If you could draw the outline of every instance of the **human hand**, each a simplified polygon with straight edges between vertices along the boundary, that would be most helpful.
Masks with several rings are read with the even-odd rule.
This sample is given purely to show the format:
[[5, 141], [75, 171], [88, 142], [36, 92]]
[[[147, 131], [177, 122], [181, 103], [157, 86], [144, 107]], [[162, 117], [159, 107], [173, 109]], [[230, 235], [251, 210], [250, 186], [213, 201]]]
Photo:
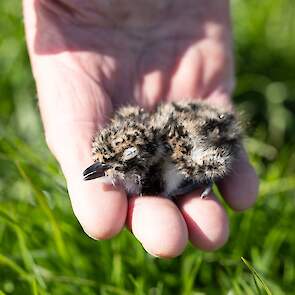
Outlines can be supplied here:
[[[83, 182], [82, 171], [91, 164], [91, 139], [98, 129], [104, 126], [116, 107], [129, 103], [138, 104], [148, 109], [152, 108], [161, 100], [175, 100], [183, 98], [205, 99], [212, 104], [232, 108], [230, 98], [233, 87], [233, 69], [228, 1], [201, 0], [123, 1], [76, 1], [62, 0], [56, 1], [24, 0], [25, 23], [28, 47], [38, 92], [41, 113], [48, 145], [60, 164], [66, 179], [73, 209], [86, 233], [96, 239], [107, 239], [117, 234], [127, 224], [146, 250], [153, 255], [163, 257], [175, 257], [183, 251], [189, 238], [193, 245], [203, 250], [213, 250], [222, 246], [228, 238], [228, 221], [225, 211], [212, 193], [205, 199], [200, 198], [200, 190], [179, 199], [177, 205], [168, 199], [157, 197], [134, 197], [127, 201], [126, 193], [111, 186], [103, 185], [96, 180]], [[257, 194], [258, 182], [255, 172], [248, 162], [246, 155], [243, 151], [232, 169], [233, 173], [217, 185], [228, 205], [237, 211], [246, 209], [254, 203]]]

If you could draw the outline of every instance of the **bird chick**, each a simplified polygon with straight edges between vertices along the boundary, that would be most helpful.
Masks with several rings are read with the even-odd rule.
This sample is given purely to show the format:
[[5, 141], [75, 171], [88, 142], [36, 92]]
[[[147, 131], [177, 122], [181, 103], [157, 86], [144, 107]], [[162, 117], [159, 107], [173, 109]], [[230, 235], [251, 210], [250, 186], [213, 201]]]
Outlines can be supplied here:
[[86, 181], [98, 177], [101, 181], [123, 186], [128, 194], [147, 195], [160, 194], [171, 198], [186, 194], [199, 187], [204, 187], [203, 197], [209, 193], [213, 183], [221, 179], [230, 172], [232, 163], [241, 146], [241, 129], [234, 113], [217, 109], [203, 102], [179, 102], [177, 103], [168, 103], [159, 105], [154, 112], [149, 113], [138, 107], [124, 107], [116, 112], [110, 124], [96, 135], [93, 140], [92, 152], [95, 163], [86, 169], [83, 174]]

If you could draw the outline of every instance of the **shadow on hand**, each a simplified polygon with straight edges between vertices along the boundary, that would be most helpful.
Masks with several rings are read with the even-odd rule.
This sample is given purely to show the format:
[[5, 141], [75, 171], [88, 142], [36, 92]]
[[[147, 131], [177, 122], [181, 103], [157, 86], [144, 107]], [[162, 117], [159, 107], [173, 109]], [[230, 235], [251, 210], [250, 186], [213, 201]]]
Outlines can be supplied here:
[[[45, 1], [35, 0], [34, 4], [37, 16], [37, 31], [34, 44], [35, 53], [41, 55], [52, 55], [64, 52], [69, 52], [74, 54], [78, 52], [86, 52], [98, 55], [96, 61], [93, 59], [95, 70], [90, 76], [95, 80], [103, 84], [114, 105], [118, 106], [126, 101], [135, 100], [134, 96], [141, 97], [140, 88], [146, 75], [155, 71], [162, 73], [164, 78], [161, 96], [164, 100], [171, 84], [171, 78], [177, 70], [181, 59], [190, 46], [206, 36], [205, 25], [209, 23], [225, 23], [218, 10], [222, 4], [207, 4], [205, 0], [200, 0], [197, 5], [194, 0], [156, 1], [131, 0], [125, 1], [80, 1], [79, 3], [67, 0], [51, 1]], [[110, 65], [111, 70], [105, 74], [101, 67], [102, 62]], [[211, 13], [206, 12], [208, 5], [212, 9]]]

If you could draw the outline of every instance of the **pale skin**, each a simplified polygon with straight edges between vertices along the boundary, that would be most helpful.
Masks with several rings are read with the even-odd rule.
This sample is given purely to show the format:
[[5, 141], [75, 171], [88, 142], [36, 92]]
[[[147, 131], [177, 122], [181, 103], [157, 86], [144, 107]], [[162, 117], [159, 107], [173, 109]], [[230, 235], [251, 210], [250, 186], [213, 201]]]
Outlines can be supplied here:
[[[100, 0], [95, 1], [69, 0], [49, 1], [23, 0], [27, 42], [37, 88], [41, 113], [48, 145], [60, 164], [66, 179], [73, 210], [86, 233], [95, 239], [108, 239], [119, 233], [126, 224], [147, 251], [153, 255], [165, 258], [178, 256], [183, 252], [189, 240], [195, 247], [207, 251], [218, 249], [227, 241], [229, 233], [228, 219], [224, 209], [212, 193], [204, 199], [200, 198], [201, 190], [180, 198], [176, 204], [168, 199], [157, 196], [127, 198], [124, 191], [114, 187], [101, 184], [96, 180], [84, 182], [81, 173], [92, 163], [91, 152], [91, 139], [97, 130], [105, 125], [112, 113], [118, 106], [131, 103], [151, 109], [161, 100], [169, 101], [184, 98], [203, 99], [217, 106], [232, 108], [231, 98], [234, 82], [229, 5], [228, 0], [149, 0]], [[231, 174], [217, 185], [228, 205], [234, 210], [239, 211], [249, 208], [257, 200], [258, 178], [243, 151], [234, 164]]]

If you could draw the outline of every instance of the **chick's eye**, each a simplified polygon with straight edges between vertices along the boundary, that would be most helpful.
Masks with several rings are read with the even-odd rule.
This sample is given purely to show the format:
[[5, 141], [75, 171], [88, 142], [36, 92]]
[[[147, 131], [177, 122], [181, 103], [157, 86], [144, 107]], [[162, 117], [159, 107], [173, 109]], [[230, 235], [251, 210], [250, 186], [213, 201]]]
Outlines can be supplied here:
[[131, 148], [127, 148], [123, 153], [123, 156], [122, 157], [124, 161], [128, 161], [128, 160], [132, 159], [138, 155], [138, 149], [135, 147], [129, 147]]

